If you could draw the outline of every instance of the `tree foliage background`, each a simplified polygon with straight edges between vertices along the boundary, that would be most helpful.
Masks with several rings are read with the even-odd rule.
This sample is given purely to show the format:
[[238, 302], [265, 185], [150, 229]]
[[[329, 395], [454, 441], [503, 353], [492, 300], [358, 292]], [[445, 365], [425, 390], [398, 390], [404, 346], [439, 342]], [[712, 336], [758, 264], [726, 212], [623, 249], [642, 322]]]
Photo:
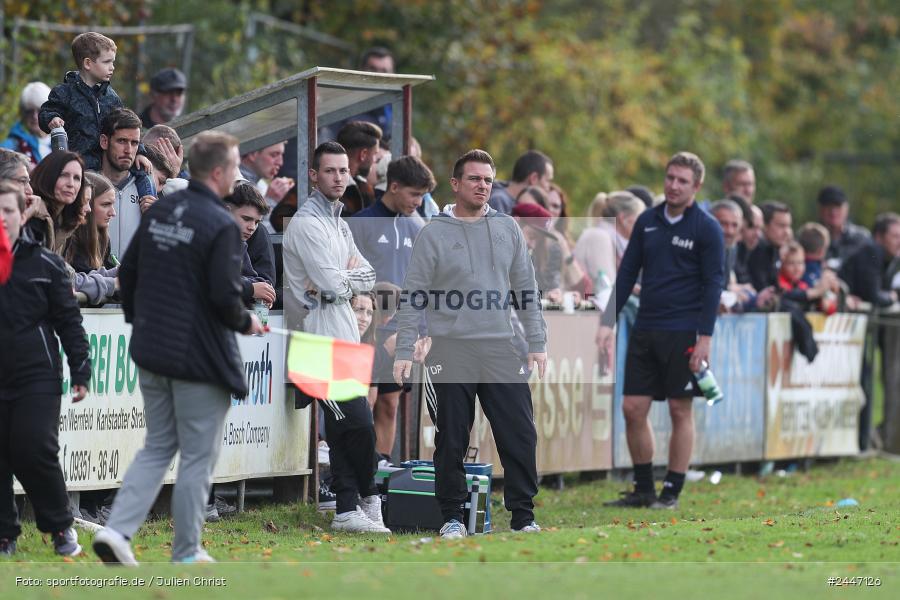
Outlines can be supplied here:
[[[393, 49], [400, 72], [434, 74], [438, 80], [416, 89], [414, 132], [439, 180], [446, 180], [454, 158], [471, 147], [482, 147], [496, 157], [500, 178], [508, 177], [515, 158], [528, 148], [539, 148], [554, 158], [558, 181], [567, 191], [578, 215], [598, 191], [609, 191], [639, 182], [661, 193], [663, 164], [674, 151], [689, 148], [705, 160], [709, 173], [702, 195], [713, 199], [721, 195], [720, 167], [730, 158], [745, 158], [757, 166], [758, 200], [777, 199], [792, 204], [800, 220], [814, 217], [816, 191], [826, 183], [840, 184], [851, 194], [854, 219], [868, 226], [878, 211], [900, 209], [900, 110], [900, 4], [893, 0], [838, 0], [826, 3], [810, 0], [553, 0], [121, 0], [74, 1], [8, 0], [5, 5], [5, 54], [9, 56], [8, 34], [13, 17], [81, 24], [192, 23], [197, 27], [189, 102], [196, 109], [315, 65], [353, 67], [359, 55], [262, 27], [251, 40], [245, 32], [250, 12], [259, 11], [341, 38], [360, 51], [376, 43]], [[71, 62], [65, 37], [31, 35], [22, 47], [18, 80], [5, 80], [1, 126], [15, 121], [18, 89], [31, 79], [57, 83]], [[147, 77], [160, 66], [180, 64], [180, 52], [170, 39], [154, 38], [121, 41], [115, 84], [132, 106], [142, 107]], [[141, 42], [141, 69], [135, 64]]]

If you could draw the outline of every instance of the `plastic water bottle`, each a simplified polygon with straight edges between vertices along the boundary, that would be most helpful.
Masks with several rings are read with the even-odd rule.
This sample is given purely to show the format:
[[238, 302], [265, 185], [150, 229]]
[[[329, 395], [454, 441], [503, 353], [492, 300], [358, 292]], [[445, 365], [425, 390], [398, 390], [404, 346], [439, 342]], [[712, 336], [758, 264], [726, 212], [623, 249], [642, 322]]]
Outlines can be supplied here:
[[68, 139], [66, 131], [63, 127], [57, 127], [52, 129], [50, 133], [51, 141], [51, 151], [64, 150], [68, 150]]
[[707, 362], [703, 360], [700, 370], [695, 373], [696, 382], [701, 391], [707, 399], [707, 406], [713, 406], [722, 400], [724, 396]]
[[269, 308], [267, 304], [261, 300], [257, 300], [254, 304], [253, 309], [259, 319], [261, 324], [265, 327], [268, 324]]
[[613, 287], [612, 282], [605, 272], [601, 269], [598, 273], [597, 281], [596, 300], [597, 308], [604, 311], [611, 298]]

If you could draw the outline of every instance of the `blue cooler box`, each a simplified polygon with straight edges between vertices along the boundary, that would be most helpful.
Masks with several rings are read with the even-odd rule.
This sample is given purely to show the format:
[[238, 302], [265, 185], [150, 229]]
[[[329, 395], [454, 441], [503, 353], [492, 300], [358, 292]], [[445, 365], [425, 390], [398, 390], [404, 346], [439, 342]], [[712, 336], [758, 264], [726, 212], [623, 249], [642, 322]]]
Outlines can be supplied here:
[[[384, 500], [384, 523], [393, 531], [404, 531], [439, 530], [444, 523], [434, 490], [434, 467], [432, 461], [414, 460], [401, 463], [400, 467], [381, 468], [376, 475]], [[491, 532], [490, 500], [492, 473], [492, 465], [483, 463], [465, 463], [467, 486], [469, 493], [464, 512], [464, 523], [469, 535]]]

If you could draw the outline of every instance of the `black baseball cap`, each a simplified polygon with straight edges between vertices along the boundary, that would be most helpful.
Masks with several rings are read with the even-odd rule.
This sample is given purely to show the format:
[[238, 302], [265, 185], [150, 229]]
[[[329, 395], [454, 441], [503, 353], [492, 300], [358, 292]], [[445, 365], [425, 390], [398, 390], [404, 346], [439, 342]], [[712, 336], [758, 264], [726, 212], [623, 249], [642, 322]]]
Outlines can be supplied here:
[[150, 79], [150, 86], [151, 90], [159, 92], [166, 92], [174, 90], [183, 90], [187, 88], [187, 81], [185, 76], [180, 70], [173, 68], [167, 68], [159, 71]]
[[818, 204], [821, 206], [837, 206], [848, 202], [848, 199], [845, 193], [840, 187], [834, 186], [827, 186], [822, 188], [818, 196]]

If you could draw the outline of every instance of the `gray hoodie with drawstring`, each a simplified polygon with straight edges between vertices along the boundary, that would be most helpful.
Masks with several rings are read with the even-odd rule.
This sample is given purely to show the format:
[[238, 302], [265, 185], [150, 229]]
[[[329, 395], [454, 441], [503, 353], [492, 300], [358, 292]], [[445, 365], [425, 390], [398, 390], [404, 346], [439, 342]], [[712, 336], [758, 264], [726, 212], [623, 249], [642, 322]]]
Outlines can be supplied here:
[[411, 361], [418, 334], [420, 311], [425, 313], [429, 335], [464, 340], [494, 340], [511, 339], [515, 335], [510, 312], [515, 307], [524, 328], [530, 352], [545, 352], [547, 336], [533, 267], [522, 231], [513, 218], [486, 206], [484, 217], [472, 222], [458, 219], [453, 214], [454, 205], [449, 205], [423, 228], [416, 239], [404, 284], [397, 318], [398, 330], [395, 359]]

